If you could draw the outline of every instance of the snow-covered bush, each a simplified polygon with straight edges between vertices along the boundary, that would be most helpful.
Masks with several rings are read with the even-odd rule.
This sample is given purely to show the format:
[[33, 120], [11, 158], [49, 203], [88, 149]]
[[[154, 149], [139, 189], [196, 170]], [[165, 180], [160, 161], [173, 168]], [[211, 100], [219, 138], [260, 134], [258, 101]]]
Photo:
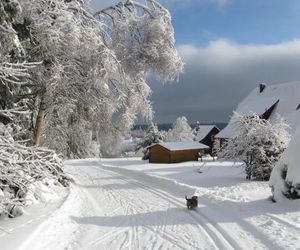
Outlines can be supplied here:
[[64, 173], [62, 169], [62, 159], [53, 151], [45, 148], [35, 147], [28, 147], [14, 141], [13, 137], [11, 135], [11, 128], [0, 123], [0, 214], [8, 214], [11, 218], [21, 214], [21, 207], [26, 203], [26, 195], [29, 190], [30, 185], [34, 184], [36, 181], [40, 181], [46, 178], [54, 180], [67, 187], [69, 178]]
[[289, 136], [286, 130], [287, 126], [285, 122], [279, 117], [273, 126], [269, 121], [260, 118], [257, 114], [253, 113], [249, 115], [242, 115], [235, 113], [233, 118], [234, 122], [234, 126], [236, 131], [234, 136], [228, 140], [226, 144], [219, 153], [219, 158], [241, 161], [245, 162], [245, 170], [247, 179], [260, 180], [269, 180], [271, 172], [273, 168], [283, 152], [286, 148], [289, 141]]
[[146, 148], [153, 144], [162, 142], [163, 140], [164, 142], [164, 138], [162, 134], [157, 127], [158, 126], [152, 123], [149, 127], [147, 131], [146, 135], [142, 140], [140, 144], [138, 145], [137, 150], [143, 149], [143, 160], [145, 160], [149, 159], [149, 150]]
[[272, 189], [273, 197], [273, 201], [280, 201], [284, 196], [290, 199], [300, 199], [300, 156], [299, 152], [300, 144], [300, 125], [295, 134], [288, 147], [282, 155], [282, 156], [274, 168], [271, 174], [270, 181], [269, 183]]
[[188, 122], [187, 118], [183, 116], [184, 117], [178, 117], [173, 124], [173, 128], [169, 130], [166, 136], [166, 141], [171, 142], [184, 142], [193, 141], [194, 139], [194, 135], [192, 129], [188, 123]]

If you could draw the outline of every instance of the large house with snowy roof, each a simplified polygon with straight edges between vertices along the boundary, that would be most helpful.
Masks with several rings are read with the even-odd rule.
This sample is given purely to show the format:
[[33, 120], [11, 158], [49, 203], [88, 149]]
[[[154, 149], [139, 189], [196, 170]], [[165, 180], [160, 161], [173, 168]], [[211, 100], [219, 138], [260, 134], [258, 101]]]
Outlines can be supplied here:
[[[268, 120], [272, 123], [276, 120], [277, 115], [280, 115], [286, 122], [289, 126], [289, 133], [293, 134], [300, 123], [300, 81], [295, 81], [297, 82], [293, 82], [271, 85], [267, 85], [263, 83], [256, 88], [240, 103], [235, 111], [240, 114], [244, 115], [249, 114], [253, 112], [257, 114], [262, 118]], [[234, 134], [235, 128], [231, 119], [228, 124], [221, 132], [215, 136], [220, 139], [222, 145], [222, 141], [232, 137]]]
[[148, 147], [149, 153], [149, 163], [178, 163], [188, 161], [198, 161], [199, 155], [203, 154], [205, 149], [210, 148], [203, 144], [197, 142], [191, 141], [193, 142], [165, 142], [154, 144]]
[[205, 150], [205, 153], [208, 154], [212, 155], [214, 154], [213, 149], [214, 145], [215, 137], [220, 131], [220, 129], [215, 125], [198, 125], [196, 129], [196, 133], [195, 140], [198, 141], [198, 142], [208, 146], [209, 148]]

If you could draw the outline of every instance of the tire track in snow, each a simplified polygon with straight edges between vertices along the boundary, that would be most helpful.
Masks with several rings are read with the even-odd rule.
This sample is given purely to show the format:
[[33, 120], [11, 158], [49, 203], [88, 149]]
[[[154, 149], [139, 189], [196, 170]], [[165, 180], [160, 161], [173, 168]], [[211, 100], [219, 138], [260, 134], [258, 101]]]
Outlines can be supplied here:
[[279, 217], [279, 216], [268, 213], [266, 215], [271, 218], [271, 219], [276, 221], [280, 224], [282, 224], [294, 231], [299, 233], [300, 231], [300, 227], [299, 227], [294, 224], [293, 224], [286, 219], [282, 218]]
[[[131, 221], [132, 226], [128, 232], [127, 227], [124, 231], [127, 235], [122, 241], [120, 247], [118, 248], [123, 249], [129, 246], [133, 247], [133, 244], [135, 249], [140, 249], [139, 246], [138, 229], [143, 230], [143, 227], [149, 231], [154, 232], [155, 239], [151, 242], [155, 243], [152, 245], [153, 249], [159, 249], [164, 247], [163, 245], [158, 248], [154, 248], [154, 245], [159, 241], [155, 240], [158, 238], [162, 239], [164, 243], [165, 242], [169, 242], [171, 246], [175, 246], [179, 249], [199, 249], [195, 241], [193, 244], [193, 235], [188, 235], [191, 237], [181, 238], [177, 237], [182, 234], [182, 232], [173, 235], [167, 232], [166, 227], [166, 222], [154, 229], [150, 226], [143, 225], [142, 228], [137, 227], [137, 220], [134, 218], [135, 221]], [[124, 198], [122, 192], [115, 190], [114, 191], [106, 190], [105, 194], [110, 196], [109, 197], [120, 202], [121, 206], [125, 207], [125, 203], [130, 208], [130, 212], [126, 211], [125, 215], [130, 215], [137, 214], [146, 210], [153, 212], [150, 210], [146, 209], [149, 204], [145, 204], [144, 200], [140, 200], [140, 202], [129, 202], [127, 201], [139, 197], [131, 197], [129, 192], [127, 195], [129, 195], [124, 203], [120, 197]], [[125, 178], [119, 174], [114, 172], [101, 169], [101, 171], [105, 171], [110, 174], [117, 175], [120, 180], [133, 186], [139, 187], [138, 192], [142, 192], [140, 190], [151, 191], [143, 186], [142, 187], [137, 185], [135, 180], [131, 180], [127, 178]], [[106, 235], [105, 240], [101, 237], [90, 244], [96, 246], [106, 240], [111, 240], [109, 243], [110, 245], [114, 239], [109, 239], [110, 235], [119, 234], [117, 230]], [[200, 233], [205, 234], [205, 232], [201, 226], [195, 225], [199, 230], [196, 235]], [[206, 239], [210, 239], [212, 246], [216, 249], [217, 247], [208, 235]], [[153, 194], [161, 199], [165, 202], [166, 201], [165, 197], [158, 196], [157, 194]], [[151, 207], [156, 208], [157, 204], [156, 205], [155, 201]], [[98, 171], [99, 171], [99, 167], [91, 166]], [[194, 228], [191, 226], [190, 230]], [[165, 217], [163, 217], [163, 218], [165, 222]], [[160, 220], [162, 218], [157, 218]], [[147, 221], [144, 223], [147, 224]]]
[[[124, 229], [119, 229], [111, 231], [91, 242], [90, 243], [91, 246], [96, 246], [100, 244], [105, 241], [108, 241], [108, 245], [111, 245], [115, 241], [121, 242], [118, 247], [119, 249], [130, 248], [130, 246], [135, 245], [135, 248], [139, 249], [138, 227], [134, 226], [137, 223], [133, 221], [129, 224], [134, 225], [131, 227], [127, 227]], [[119, 192], [115, 190], [111, 191], [110, 189], [99, 187], [103, 190], [103, 194], [109, 198], [109, 200], [114, 200], [118, 202], [120, 207], [126, 208], [124, 211], [124, 219], [128, 215], [136, 214], [140, 211], [144, 210], [142, 206], [137, 207], [137, 204], [132, 203], [122, 199], [123, 195]], [[92, 180], [93, 184], [99, 185], [100, 184], [95, 182], [90, 174], [86, 173], [85, 175], [88, 179]], [[120, 222], [116, 227], [122, 227], [125, 223]], [[110, 216], [114, 215], [114, 211], [111, 213], [105, 215]], [[99, 172], [99, 168], [96, 168], [97, 172]], [[125, 181], [121, 178], [122, 182]], [[124, 182], [128, 184], [128, 181]], [[117, 174], [113, 173], [115, 177], [115, 175]], [[111, 171], [110, 174], [111, 176]], [[89, 196], [91, 195], [86, 195]]]
[[[152, 187], [146, 186], [143, 184], [133, 179], [127, 178], [114, 171], [108, 170], [102, 168], [100, 169], [110, 173], [117, 174], [124, 182], [129, 183], [149, 192], [161, 198], [165, 201], [167, 200], [170, 203], [176, 206], [177, 207], [183, 207], [181, 203], [175, 203], [172, 196], [161, 195], [161, 193], [157, 194], [159, 193], [153, 191]], [[160, 238], [161, 238], [168, 241], [173, 244], [176, 244], [176, 247], [178, 247], [180, 243], [185, 245], [180, 248], [185, 249], [191, 249], [191, 242], [193, 238], [191, 234], [190, 237], [186, 237], [186, 239], [180, 238], [179, 240], [177, 234], [175, 237], [169, 233], [165, 233], [169, 236], [166, 237], [160, 233], [159, 234]], [[219, 249], [224, 249], [224, 244], [219, 246], [216, 244], [217, 238], [212, 236], [208, 234], [204, 227], [200, 225], [201, 223], [195, 225], [201, 233], [204, 233], [214, 246], [214, 248]], [[98, 170], [99, 170], [99, 167], [91, 166], [94, 168]], [[191, 217], [192, 216], [188, 213], [185, 214], [189, 217]], [[231, 249], [230, 247], [226, 246], [226, 249]], [[195, 249], [198, 249], [198, 246], [194, 246]], [[151, 230], [152, 232], [156, 232], [152, 229]], [[195, 219], [193, 216], [193, 221], [195, 221]], [[147, 227], [150, 228], [152, 227]]]
[[[165, 228], [165, 224], [161, 225], [163, 226], [157, 226], [156, 230], [149, 226], [144, 225], [143, 227], [150, 231], [154, 233], [154, 235], [152, 235], [156, 238], [151, 241], [155, 244], [157, 243], [157, 238], [159, 238], [165, 241], [167, 241], [173, 245], [175, 244], [178, 249], [190, 249], [190, 245], [188, 243], [183, 246], [181, 246], [182, 242], [181, 242], [173, 235], [166, 232]], [[125, 214], [135, 214], [139, 211], [143, 211], [145, 209], [141, 207], [137, 207], [136, 204], [130, 202], [129, 205], [130, 203], [131, 208], [135, 208], [136, 209], [131, 209], [131, 212]], [[132, 240], [136, 243], [138, 243], [138, 231], [136, 226], [133, 226], [132, 229], [133, 234], [132, 236]], [[120, 249], [122, 249], [126, 247], [129, 245], [133, 245], [129, 243], [125, 247], [125, 242], [121, 245]], [[140, 249], [138, 244], [134, 244], [136, 249]], [[131, 224], [136, 225], [136, 221]], [[124, 231], [128, 231], [127, 227]], [[150, 249], [154, 249], [154, 246], [153, 248]]]
[[[198, 210], [192, 211], [187, 211], [187, 214], [197, 221], [204, 229], [204, 230], [208, 236], [217, 247], [219, 249], [241, 249], [237, 242], [236, 242], [229, 236], [225, 230], [218, 225], [212, 220]], [[146, 185], [131, 177], [129, 172], [134, 172], [126, 169], [121, 169], [117, 167], [107, 165], [103, 165], [99, 166], [91, 166], [94, 168], [100, 168], [106, 171], [116, 173], [120, 176], [120, 178], [126, 181], [130, 180], [134, 184], [162, 198], [167, 200], [178, 207], [183, 207], [183, 203], [173, 196], [166, 193], [152, 186], [152, 187]], [[127, 176], [121, 175], [117, 170], [123, 170], [122, 175], [125, 172], [129, 174], [129, 176], [125, 174]]]
[[[123, 229], [119, 229], [126, 223], [123, 219], [114, 227], [118, 228], [116, 230], [112, 230], [108, 232], [89, 243], [90, 246], [96, 246], [106, 241], [110, 241], [108, 245], [114, 244], [113, 243], [118, 240], [118, 237], [120, 237], [119, 240], [120, 244], [119, 249], [123, 249], [131, 245], [132, 239], [131, 239], [133, 234], [130, 229], [130, 228], [127, 227]], [[124, 218], [131, 213], [129, 204], [124, 202], [123, 201], [120, 197], [117, 197], [115, 193], [105, 189], [100, 186], [99, 187], [99, 183], [94, 181], [94, 176], [92, 176], [88, 173], [86, 172], [82, 172], [83, 174], [87, 179], [87, 180], [92, 181], [92, 184], [102, 189], [110, 200], [114, 200], [119, 202], [121, 204], [118, 207], [109, 213], [106, 213], [105, 216], [111, 216], [115, 215], [117, 211], [119, 211], [122, 207], [125, 208], [124, 213], [125, 211]], [[92, 195], [86, 190], [84, 190], [85, 195], [93, 206], [93, 208], [96, 208], [96, 211], [102, 211], [102, 208]], [[97, 173], [97, 177], [99, 177], [100, 179], [100, 177]]]

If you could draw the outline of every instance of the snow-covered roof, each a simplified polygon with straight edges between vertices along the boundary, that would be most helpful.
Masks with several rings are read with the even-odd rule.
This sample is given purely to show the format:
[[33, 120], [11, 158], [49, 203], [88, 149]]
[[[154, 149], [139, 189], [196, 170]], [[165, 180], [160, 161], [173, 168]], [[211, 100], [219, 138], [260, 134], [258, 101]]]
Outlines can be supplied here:
[[150, 148], [156, 145], [159, 145], [169, 150], [170, 151], [190, 150], [195, 149], [205, 149], [209, 148], [209, 147], [203, 144], [198, 142], [193, 141], [191, 142], [166, 142], [154, 144], [148, 147], [149, 148]]
[[[284, 119], [290, 127], [290, 131], [289, 132], [293, 133], [300, 122], [300, 110], [296, 110], [300, 103], [300, 81], [295, 81], [297, 82], [292, 82], [266, 86], [260, 94], [260, 87], [255, 88], [237, 107], [236, 112], [241, 114], [245, 114], [253, 112], [259, 115], [263, 114], [275, 104], [276, 104], [275, 108], [272, 113], [269, 119], [271, 123], [275, 120], [277, 113], [284, 118]], [[231, 119], [228, 124], [217, 136], [219, 138], [229, 138], [233, 136], [235, 129]]]
[[217, 127], [214, 125], [201, 125], [197, 128], [199, 128], [197, 132], [196, 139], [198, 141], [200, 141], [204, 139], [210, 132], [214, 127]]

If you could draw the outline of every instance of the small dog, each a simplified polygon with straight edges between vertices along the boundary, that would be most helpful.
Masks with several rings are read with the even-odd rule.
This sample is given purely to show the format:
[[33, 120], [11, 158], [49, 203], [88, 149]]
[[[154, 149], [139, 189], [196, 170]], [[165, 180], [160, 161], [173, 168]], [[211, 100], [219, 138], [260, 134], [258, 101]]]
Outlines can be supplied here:
[[187, 202], [187, 208], [189, 209], [193, 209], [197, 207], [198, 207], [198, 196], [192, 196], [191, 198], [187, 198], [187, 196], [185, 196], [185, 198]]

